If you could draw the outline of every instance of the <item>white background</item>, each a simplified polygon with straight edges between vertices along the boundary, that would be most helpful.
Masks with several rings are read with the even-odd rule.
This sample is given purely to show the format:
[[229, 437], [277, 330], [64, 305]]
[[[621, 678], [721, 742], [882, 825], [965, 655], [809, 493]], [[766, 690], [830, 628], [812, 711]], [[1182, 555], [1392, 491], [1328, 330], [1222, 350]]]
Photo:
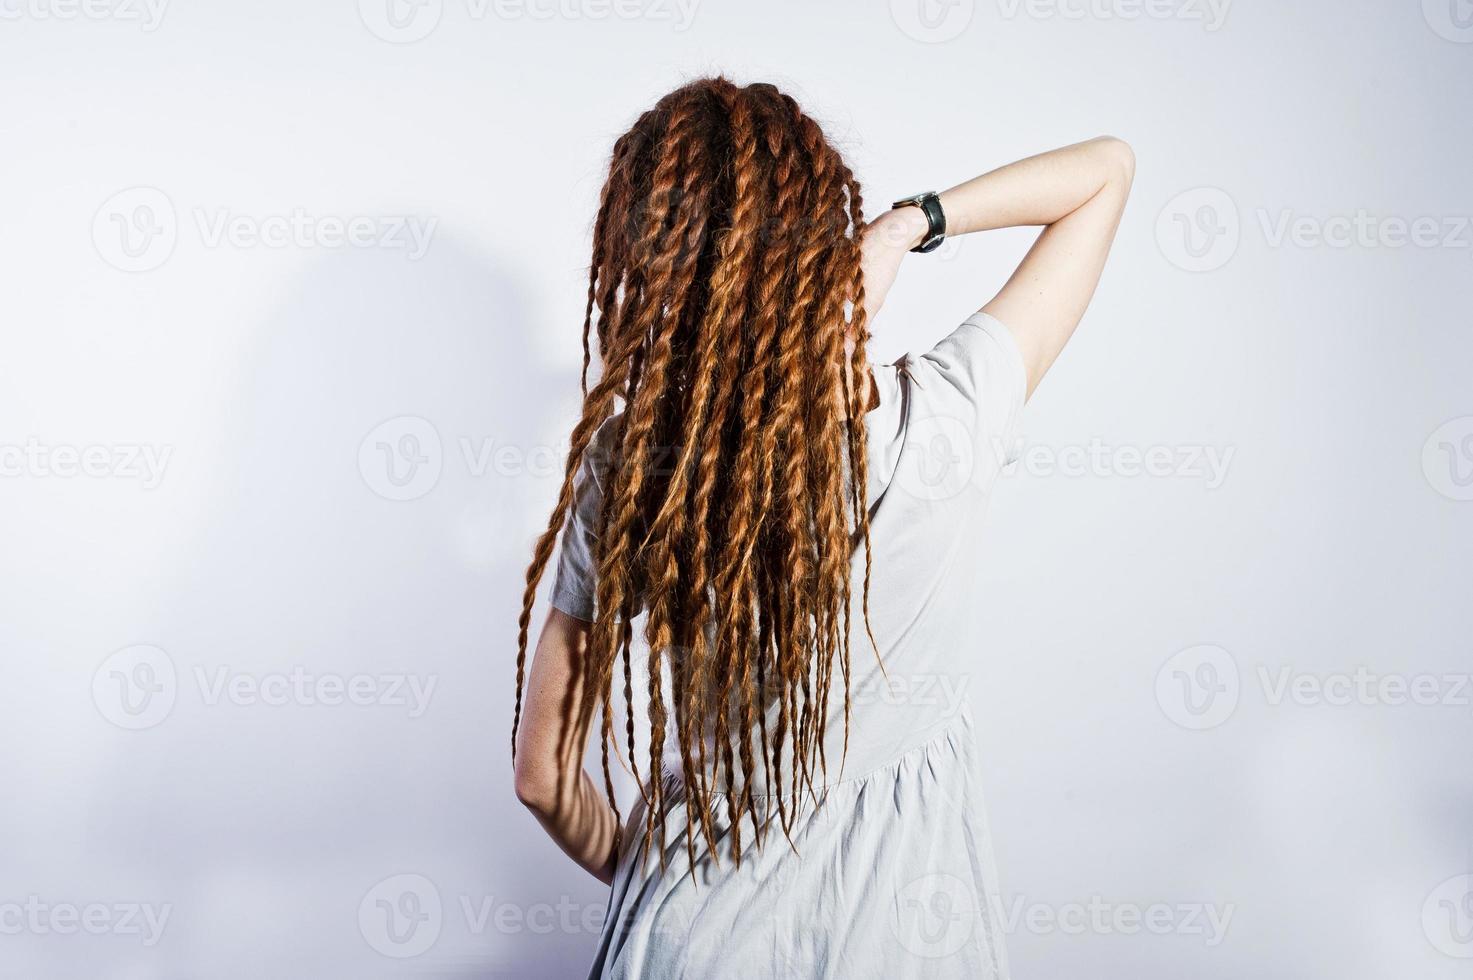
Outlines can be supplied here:
[[[582, 975], [606, 891], [563, 859], [513, 797], [507, 752], [519, 583], [573, 417], [589, 226], [612, 139], [665, 90], [708, 71], [779, 83], [821, 120], [866, 184], [871, 214], [902, 193], [945, 186], [1027, 153], [1109, 131], [1132, 142], [1139, 160], [1135, 191], [1093, 309], [1026, 411], [1027, 457], [996, 492], [971, 659], [1003, 886], [1025, 914], [1008, 940], [1017, 977], [1466, 977], [1473, 943], [1473, 718], [1468, 594], [1473, 533], [1473, 245], [1468, 98], [1473, 86], [1473, 13], [1465, 0], [1333, 3], [949, 0], [645, 3], [428, 1], [391, 21], [384, 1], [138, 4], [0, 0], [0, 276], [0, 651], [0, 975], [8, 977], [562, 977]], [[877, 358], [928, 345], [991, 295], [1028, 243], [1027, 231], [967, 240], [909, 264], [878, 326]], [[1169, 932], [1051, 921], [1094, 898], [1114, 909], [1214, 907], [1232, 915], [1224, 936], [1177, 916]], [[1360, 669], [1391, 681], [1346, 705], [1311, 688]], [[1157, 448], [1177, 463], [1155, 476], [1136, 472], [1128, 450]], [[421, 254], [389, 231], [398, 217], [431, 232]], [[371, 704], [330, 703], [335, 685], [365, 684]], [[1400, 703], [1395, 686], [1420, 683], [1442, 704]], [[1220, 480], [1185, 461], [1207, 451], [1229, 460]], [[297, 213], [300, 239], [258, 239]], [[1428, 244], [1403, 243], [1416, 218], [1433, 219]], [[358, 245], [332, 231], [356, 217], [369, 221]], [[295, 669], [328, 688], [282, 687]]]

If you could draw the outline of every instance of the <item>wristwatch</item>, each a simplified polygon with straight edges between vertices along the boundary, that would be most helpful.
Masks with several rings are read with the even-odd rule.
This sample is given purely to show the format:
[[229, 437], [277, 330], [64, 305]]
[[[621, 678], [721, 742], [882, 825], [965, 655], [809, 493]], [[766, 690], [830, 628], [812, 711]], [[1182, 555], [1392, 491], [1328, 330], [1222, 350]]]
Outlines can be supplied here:
[[929, 229], [927, 234], [920, 244], [910, 250], [914, 252], [927, 253], [937, 249], [945, 239], [946, 221], [937, 192], [928, 191], [892, 203], [892, 209], [909, 206], [919, 207], [927, 218]]

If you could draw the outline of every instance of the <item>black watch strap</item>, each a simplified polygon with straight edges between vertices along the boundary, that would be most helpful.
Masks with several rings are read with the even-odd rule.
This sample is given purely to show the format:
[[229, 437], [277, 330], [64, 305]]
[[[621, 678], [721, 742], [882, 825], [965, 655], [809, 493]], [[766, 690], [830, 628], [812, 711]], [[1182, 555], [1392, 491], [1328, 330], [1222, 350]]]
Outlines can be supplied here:
[[915, 206], [921, 209], [928, 221], [928, 235], [916, 246], [910, 251], [921, 253], [931, 252], [940, 246], [945, 239], [946, 227], [945, 216], [940, 203], [939, 196], [936, 192], [928, 191], [892, 203], [892, 209], [907, 206]]

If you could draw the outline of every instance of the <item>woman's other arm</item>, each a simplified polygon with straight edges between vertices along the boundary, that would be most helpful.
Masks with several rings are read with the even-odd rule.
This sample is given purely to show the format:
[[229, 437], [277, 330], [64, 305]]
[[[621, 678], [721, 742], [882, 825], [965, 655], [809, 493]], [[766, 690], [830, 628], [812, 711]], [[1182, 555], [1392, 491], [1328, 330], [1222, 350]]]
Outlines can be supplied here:
[[604, 883], [611, 883], [616, 859], [618, 824], [605, 796], [582, 767], [582, 758], [588, 733], [586, 724], [568, 731], [564, 721], [564, 704], [578, 704], [582, 687], [576, 667], [584, 652], [589, 624], [553, 608], [538, 640], [528, 678], [525, 708], [517, 740], [515, 784], [518, 797], [565, 853]]
[[[1095, 291], [1134, 177], [1134, 156], [1126, 142], [1106, 136], [1043, 153], [1001, 167], [951, 188], [940, 195], [949, 236], [1014, 226], [1043, 226], [1044, 230], [1002, 289], [980, 309], [998, 319], [1011, 330], [1027, 365], [1030, 395], [1074, 331]], [[866, 306], [878, 310], [906, 251], [923, 240], [927, 226], [919, 208], [907, 207], [891, 211], [872, 222], [865, 242]], [[877, 297], [869, 301], [872, 275]]]

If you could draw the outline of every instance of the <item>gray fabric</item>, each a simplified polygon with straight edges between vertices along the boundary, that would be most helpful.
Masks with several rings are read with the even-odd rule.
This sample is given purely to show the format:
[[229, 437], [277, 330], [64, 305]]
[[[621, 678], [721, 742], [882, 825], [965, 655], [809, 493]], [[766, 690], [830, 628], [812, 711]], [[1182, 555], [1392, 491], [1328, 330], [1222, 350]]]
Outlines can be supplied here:
[[[842, 692], [834, 693], [825, 745], [830, 773], [818, 807], [806, 796], [796, 801], [792, 848], [775, 825], [759, 851], [744, 820], [742, 867], [732, 868], [724, 812], [717, 826], [718, 865], [698, 836], [694, 873], [688, 866], [684, 837], [685, 808], [677, 801], [669, 815], [664, 873], [655, 854], [641, 864], [642, 805], [631, 814], [610, 897], [610, 906], [591, 978], [909, 977], [1006, 978], [1007, 968], [997, 886], [981, 788], [969, 694], [985, 675], [985, 654], [973, 642], [976, 601], [968, 572], [979, 551], [980, 514], [1000, 469], [1011, 459], [1026, 383], [1022, 358], [1006, 326], [977, 313], [924, 354], [874, 368], [881, 404], [866, 416], [872, 549], [870, 619], [880, 657], [869, 645], [859, 608], [864, 562], [862, 549], [855, 555], [850, 725], [845, 755]], [[578, 618], [593, 617], [592, 531], [609, 465], [609, 425], [581, 469], [554, 585], [553, 604]], [[674, 798], [680, 792], [678, 747], [665, 747], [665, 782]]]

